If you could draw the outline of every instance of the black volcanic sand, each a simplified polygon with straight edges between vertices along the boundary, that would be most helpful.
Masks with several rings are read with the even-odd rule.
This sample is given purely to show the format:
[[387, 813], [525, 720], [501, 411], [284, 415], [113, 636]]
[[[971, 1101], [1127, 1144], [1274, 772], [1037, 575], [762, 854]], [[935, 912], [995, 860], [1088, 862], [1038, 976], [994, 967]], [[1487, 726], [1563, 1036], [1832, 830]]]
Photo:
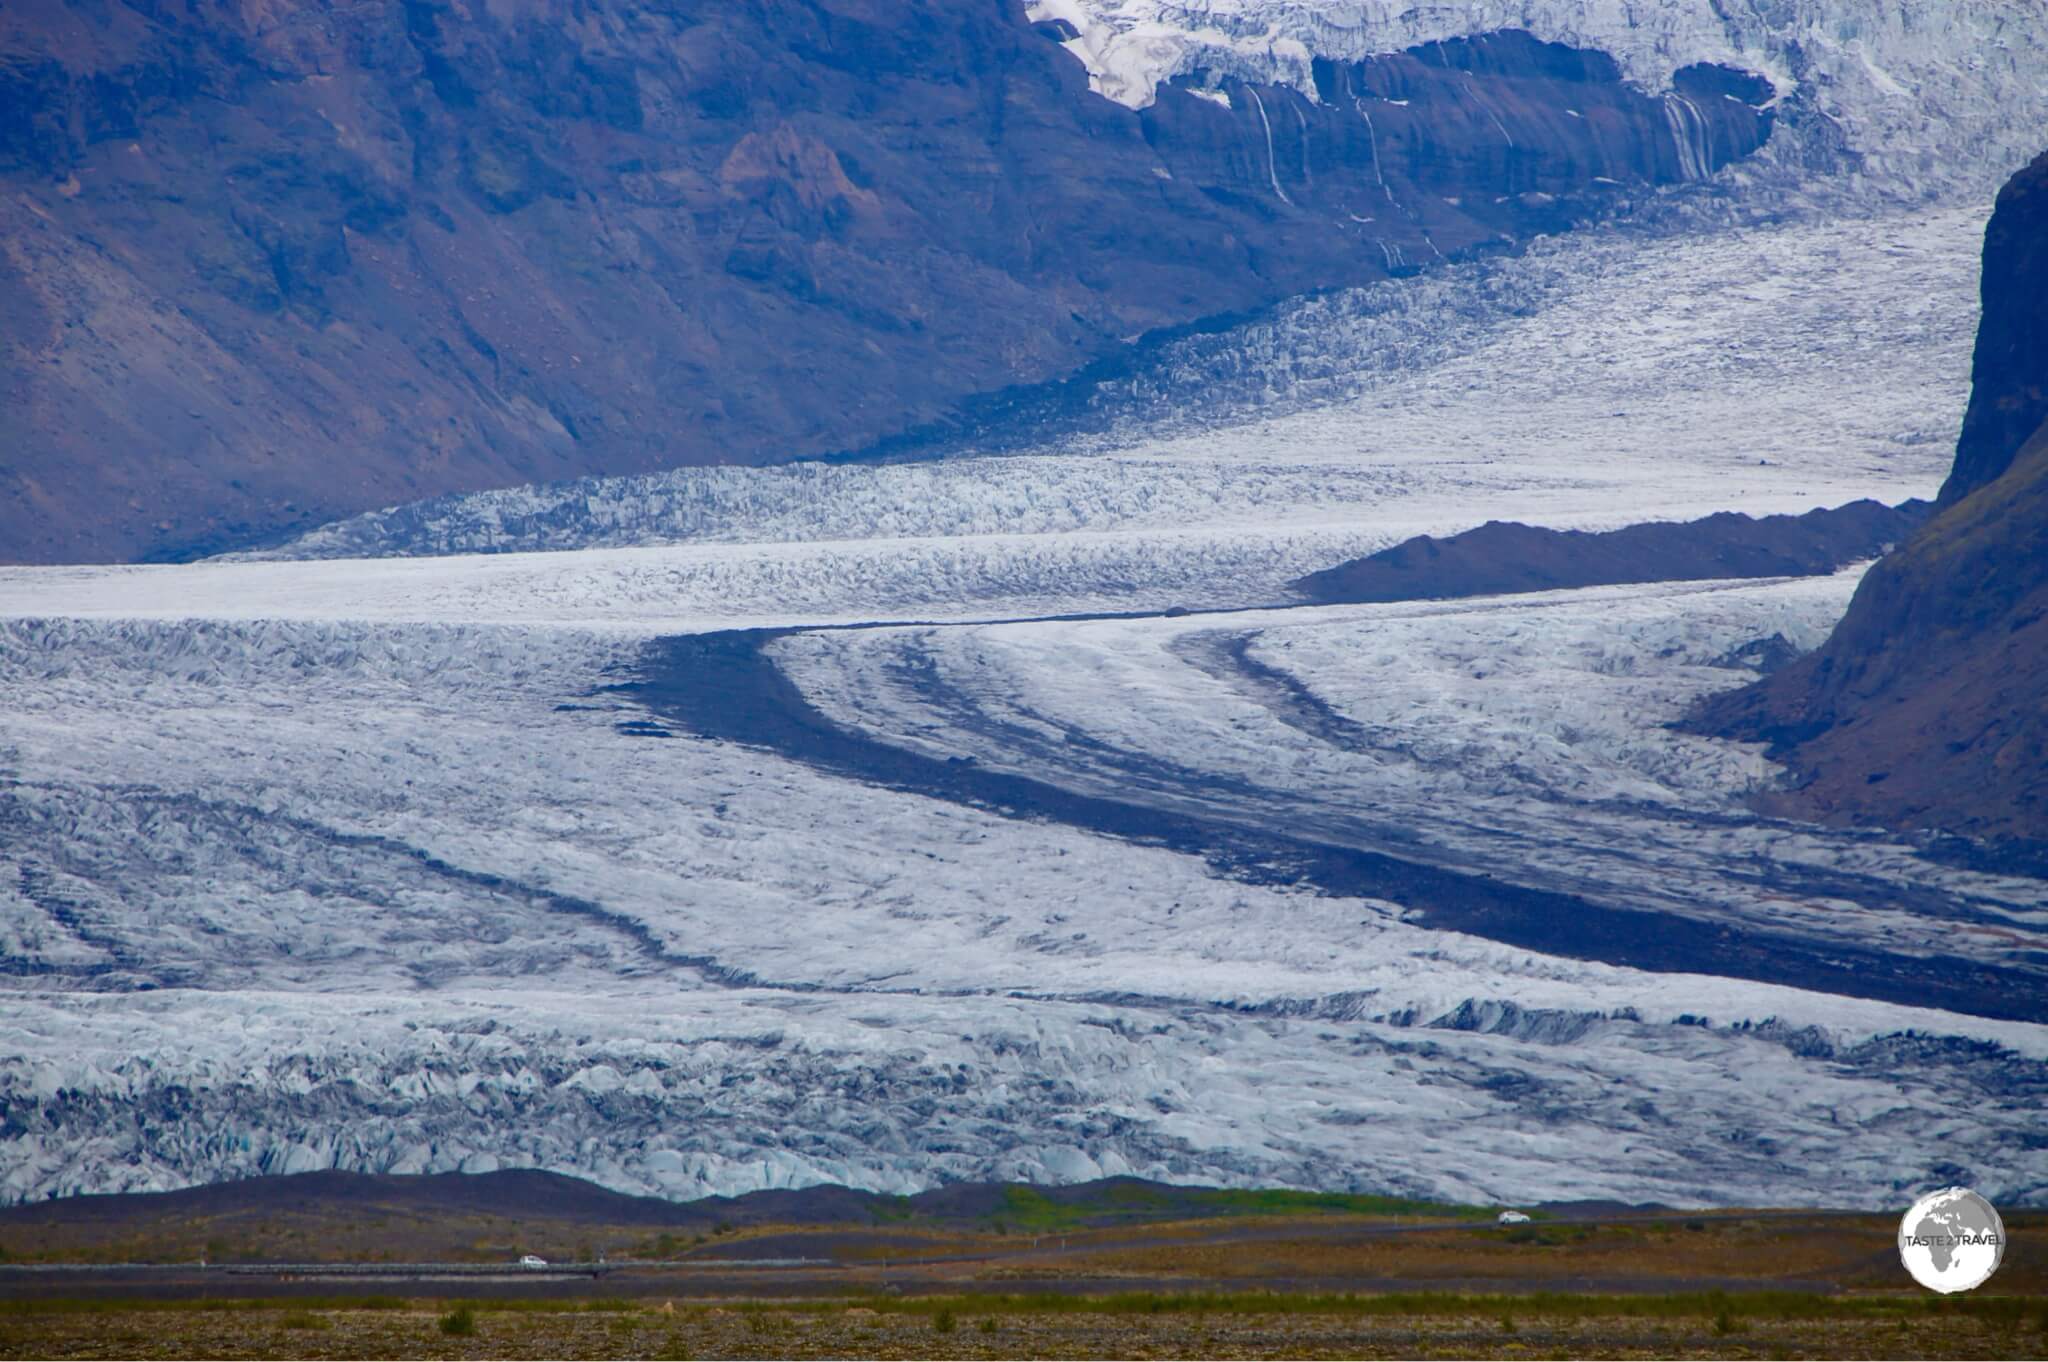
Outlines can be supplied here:
[[1815, 940], [1599, 903], [1577, 895], [1523, 887], [1493, 878], [1270, 830], [1069, 791], [1040, 781], [913, 753], [839, 727], [814, 708], [765, 653], [787, 630], [738, 630], [656, 640], [643, 653], [640, 681], [616, 688], [671, 724], [698, 736], [767, 749], [825, 772], [1019, 818], [1051, 821], [1118, 838], [1201, 856], [1214, 873], [1249, 883], [1311, 886], [1330, 895], [1381, 898], [1413, 910], [1428, 927], [1459, 931], [1544, 953], [1659, 972], [1705, 973], [2002, 1019], [2048, 1020], [2048, 993], [2036, 975], [1954, 957], [1893, 954], [1836, 940]]
[[1834, 508], [1760, 518], [1729, 512], [1686, 523], [1645, 523], [1605, 532], [1563, 531], [1498, 520], [1448, 538], [1418, 536], [1385, 550], [1299, 579], [1294, 585], [1318, 603], [1369, 603], [1452, 598], [1647, 582], [1819, 575], [1880, 555], [1918, 529], [1932, 512], [1929, 503], [1913, 501], [1892, 509], [1869, 499]]

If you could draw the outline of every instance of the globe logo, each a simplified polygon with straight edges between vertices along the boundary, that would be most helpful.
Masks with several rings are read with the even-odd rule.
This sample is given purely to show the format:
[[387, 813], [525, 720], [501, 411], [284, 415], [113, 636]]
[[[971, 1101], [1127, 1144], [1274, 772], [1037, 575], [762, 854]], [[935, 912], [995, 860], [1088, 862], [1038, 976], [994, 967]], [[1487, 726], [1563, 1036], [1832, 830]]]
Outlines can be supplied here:
[[1952, 1187], [1927, 1194], [1915, 1202], [1900, 1221], [1899, 1250], [1903, 1264], [1919, 1284], [1943, 1294], [1972, 1290], [1992, 1276], [2002, 1260], [2006, 1236], [2001, 1218], [1991, 1204], [1968, 1188]]

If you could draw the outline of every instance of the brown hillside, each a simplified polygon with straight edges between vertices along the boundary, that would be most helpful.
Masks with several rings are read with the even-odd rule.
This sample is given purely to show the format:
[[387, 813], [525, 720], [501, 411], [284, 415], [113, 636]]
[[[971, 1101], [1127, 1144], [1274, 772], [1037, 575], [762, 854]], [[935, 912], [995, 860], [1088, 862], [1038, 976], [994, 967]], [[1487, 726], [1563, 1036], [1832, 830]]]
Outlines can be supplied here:
[[[1083, 67], [1014, 0], [512, 0], [480, 7], [435, 0], [200, 1], [173, 6], [32, 0], [0, 7], [0, 562], [184, 556], [344, 514], [451, 491], [699, 463], [767, 461], [849, 448], [946, 415], [966, 396], [1065, 375], [1133, 336], [1569, 226], [1682, 174], [1662, 102], [1624, 84], [1610, 59], [1504, 34], [1317, 72], [1331, 96], [1318, 104], [1277, 89], [1224, 106], [1171, 88], [1141, 114], [1089, 93]], [[1751, 152], [1770, 132], [1763, 82], [1713, 67], [1677, 75], [1708, 116], [1704, 144], [1714, 165]]]

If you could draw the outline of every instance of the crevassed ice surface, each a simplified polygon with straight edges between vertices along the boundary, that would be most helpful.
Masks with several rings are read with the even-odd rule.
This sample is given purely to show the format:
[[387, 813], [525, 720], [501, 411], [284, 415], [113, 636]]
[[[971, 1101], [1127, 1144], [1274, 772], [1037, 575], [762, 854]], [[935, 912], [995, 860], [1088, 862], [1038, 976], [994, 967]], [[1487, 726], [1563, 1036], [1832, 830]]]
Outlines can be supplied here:
[[[947, 582], [935, 600], [971, 598], [1013, 609], [1058, 590], [1064, 599], [1192, 585], [1165, 559], [1244, 587], [1234, 599], [1275, 600], [1289, 577], [1422, 533], [1451, 533], [1495, 517], [1585, 529], [1732, 509], [1767, 515], [1873, 496], [1889, 501], [1930, 493], [1945, 475], [1967, 390], [1985, 203], [1965, 202], [1912, 213], [1789, 222], [1668, 238], [1608, 231], [1554, 238], [1513, 259], [1460, 265], [1376, 288], [1299, 301], [1256, 324], [1164, 347], [1133, 374], [1101, 386], [1091, 427], [1024, 456], [899, 465], [692, 469], [442, 498], [343, 520], [252, 558], [288, 559], [659, 545], [830, 543], [845, 547], [763, 551], [860, 579], [870, 615], [894, 610], [901, 590], [872, 579], [873, 540], [929, 540], [891, 548]], [[728, 578], [704, 599], [746, 599], [747, 587]], [[693, 575], [710, 559], [681, 553], [661, 560]], [[810, 586], [786, 579], [775, 588], [810, 603]]]
[[[199, 1178], [331, 1166], [411, 1170], [539, 1164], [677, 1196], [828, 1179], [901, 1190], [944, 1177], [1072, 1178], [1119, 1171], [1188, 1179], [1384, 1188], [1478, 1200], [1600, 1195], [1692, 1202], [1872, 1201], [1957, 1164], [1991, 1195], [2037, 1194], [2042, 1156], [2024, 1147], [2048, 1079], [2048, 1030], [1707, 976], [1659, 975], [1567, 960], [1412, 925], [1385, 903], [1230, 883], [1192, 857], [860, 785], [757, 750], [642, 735], [608, 685], [631, 641], [552, 628], [82, 621], [7, 625], [4, 927], [14, 968], [5, 1003], [8, 1194], [172, 1186]], [[1431, 667], [1481, 647], [1495, 659], [1531, 651], [1531, 622], [1547, 607], [1576, 619], [1536, 652], [1584, 681], [1629, 658], [1644, 672], [1577, 756], [1539, 741], [1505, 807], [1547, 781], [1579, 792], [1579, 763], [1694, 803], [1731, 784], [1626, 724], [1700, 688], [1699, 659], [1765, 626], [1819, 628], [1847, 580], [1657, 595], [1663, 588], [1491, 613], [1410, 611], [1404, 649]], [[1383, 665], [1357, 611], [1315, 611], [1263, 641], [1341, 703]], [[1002, 671], [1056, 697], [1090, 684], [1080, 661], [1125, 645], [1014, 626], [1060, 655]], [[2038, 936], [2042, 918], [2023, 890], [1958, 873], [1943, 887], [2000, 913], [2010, 934]], [[1161, 721], [1231, 732], [1242, 704], [1135, 704], [1111, 726]], [[1539, 728], [1520, 712], [1467, 721], [1468, 741], [1509, 748], [1508, 721], [1553, 740], [1573, 708]], [[1300, 743], [1260, 776], [1308, 796], [1326, 777]], [[1172, 641], [1215, 627], [1185, 620], [1144, 625], [1146, 666], [1174, 668]], [[791, 668], [822, 704], [839, 705], [820, 658]], [[1603, 643], [1604, 599], [1634, 622]], [[971, 656], [991, 645], [974, 630], [950, 637]], [[860, 721], [897, 731], [896, 716], [872, 706]], [[1685, 658], [1667, 675], [1657, 657], [1676, 640]], [[885, 675], [842, 658], [834, 674]]]
[[[1808, 646], [1836, 619], [1857, 579], [1613, 588], [1510, 601], [1282, 610], [1291, 578], [1406, 537], [1507, 517], [1572, 528], [1931, 494], [1945, 471], [1966, 393], [1986, 176], [2039, 126], [2038, 11], [2006, 6], [1705, 5], [1151, 5], [1067, 4], [1088, 39], [1142, 81], [1207, 67], [1295, 80], [1306, 61], [1509, 24], [1606, 49], [1652, 87], [1688, 60], [1764, 64], [1785, 96], [1838, 118], [1871, 162], [1835, 182], [1830, 213], [1673, 236], [1597, 232], [1359, 293], [1302, 301], [1235, 332], [1166, 345], [1028, 455], [908, 466], [698, 471], [443, 499], [325, 527], [265, 560], [141, 568], [0, 569], [0, 1191], [13, 1199], [325, 1167], [412, 1171], [539, 1165], [677, 1197], [828, 1180], [902, 1191], [950, 1178], [1078, 1179], [1102, 1174], [1401, 1191], [1479, 1201], [1595, 1196], [1683, 1203], [1895, 1204], [1920, 1187], [1966, 1182], [2002, 1202], [2047, 1195], [2048, 1027], [1707, 973], [1647, 973], [1437, 929], [1385, 900], [1235, 879], [1202, 857], [870, 783], [781, 753], [691, 737], [621, 694], [653, 635], [784, 626], [768, 655], [810, 705], [882, 745], [1246, 827], [1278, 826], [1706, 924], [2039, 974], [2042, 884], [1933, 862], [1899, 840], [1755, 820], [1739, 801], [1771, 772], [1757, 752], [1667, 730], [1692, 697], [1743, 678], [1737, 650], [1772, 634]], [[1134, 621], [1046, 617], [1179, 605], [1218, 612]], [[1786, 204], [1767, 162], [1735, 189]]]
[[[1758, 587], [1676, 584], [1451, 602], [1161, 619], [895, 628], [796, 635], [775, 645], [785, 669], [834, 720], [943, 757], [964, 758], [1102, 796], [1204, 810], [1218, 817], [1471, 868], [1519, 884], [1577, 890], [1642, 910], [1885, 944], [1911, 952], [2009, 960], [2048, 945], [2048, 885], [1933, 866], [1883, 841], [1740, 817], [1739, 795], [1769, 779], [1768, 767], [1750, 748], [1663, 731], [1690, 700], [1730, 684], [1725, 655], [1739, 640], [1776, 635], [1800, 647], [1819, 642], [1859, 573]], [[1103, 705], [1104, 695], [1143, 697], [1137, 704]], [[1828, 873], [1805, 878], [1817, 857]]]
[[[1967, 1181], [2005, 1200], [2040, 1195], [2044, 1028], [1705, 975], [1650, 975], [1421, 927], [1387, 903], [1221, 879], [1201, 858], [888, 791], [744, 747], [649, 736], [615, 694], [649, 634], [725, 627], [1272, 603], [1292, 576], [1422, 529], [1451, 530], [1497, 514], [1575, 525], [1931, 492], [1965, 391], [1969, 216], [1900, 221], [1889, 235], [1766, 235], [1779, 281], [1802, 261], [1921, 286], [1842, 293], [1914, 300], [1841, 325], [1816, 301], [1762, 325], [1779, 282], [1670, 291], [1633, 321], [1653, 361], [1604, 363], [1601, 270], [1527, 315], [1484, 323], [1417, 374], [1331, 364], [1345, 390], [1186, 430], [1127, 453], [968, 461], [931, 468], [760, 474], [709, 510], [694, 543], [547, 553], [0, 571], [0, 928], [9, 944], [0, 1067], [7, 1196], [162, 1187], [261, 1171], [546, 1166], [676, 1196], [830, 1180], [901, 1191], [945, 1178], [1143, 1176], [1402, 1191], [1475, 1200], [1605, 1195], [1683, 1203], [1888, 1201], [1927, 1181]], [[1745, 924], [1921, 949], [1944, 912], [1969, 924], [1942, 947], [2000, 963], [2039, 945], [2035, 886], [1933, 868], [1881, 839], [1716, 823], [1763, 770], [1755, 754], [1666, 735], [1659, 725], [1726, 671], [1702, 665], [1753, 637], [1817, 638], [1847, 598], [1850, 578], [1722, 591], [1627, 589], [1487, 613], [1468, 606], [793, 635], [774, 655], [825, 712], [895, 743], [1003, 767], [1020, 753], [897, 686], [906, 665], [938, 668], [972, 704], [1088, 736], [1027, 757], [1040, 777], [1128, 793], [1147, 759], [1199, 766], [1275, 818], [1371, 805], [1405, 827], [1412, 852]], [[1218, 634], [1320, 698], [1340, 742], [1306, 733], [1216, 665]], [[1747, 335], [1760, 364], [1812, 376], [1773, 405], [1722, 352]], [[1544, 713], [1536, 700], [1603, 679], [1597, 704]], [[1888, 376], [1845, 403], [1825, 385], [1870, 363]], [[605, 539], [605, 515], [563, 515], [564, 535]], [[414, 524], [487, 524], [473, 509], [442, 507]], [[1845, 422], [1789, 440], [1771, 421]], [[1281, 351], [1247, 337], [1248, 369]], [[1753, 865], [1799, 888], [1766, 893]]]
[[[0, 571], [0, 774], [4, 816], [6, 1194], [138, 1188], [317, 1166], [412, 1170], [539, 1164], [676, 1196], [825, 1180], [901, 1190], [949, 1177], [1145, 1176], [1367, 1188], [1484, 1200], [1593, 1195], [1686, 1202], [1881, 1202], [1927, 1180], [1966, 1180], [2008, 1199], [2040, 1194], [2043, 1155], [2029, 1147], [2048, 1046], [2040, 1027], [1705, 975], [1650, 975], [1426, 928], [1385, 902], [1230, 881], [1196, 857], [883, 790], [761, 751], [648, 735], [616, 694], [650, 634], [889, 618], [957, 626], [793, 635], [773, 655], [820, 709], [888, 742], [1128, 795], [1151, 760], [1198, 767], [1277, 819], [1380, 809], [1415, 854], [1736, 923], [1921, 950], [1956, 920], [1941, 949], [2006, 963], [2039, 945], [2038, 886], [1933, 867], [1885, 840], [1741, 822], [1734, 801], [1766, 772], [1755, 754], [1664, 732], [1687, 698], [1742, 673], [1705, 665], [1754, 637], [1818, 638], [1854, 581], [1605, 590], [1544, 602], [981, 627], [978, 617], [1274, 603], [1292, 576], [1407, 535], [1505, 515], [1569, 526], [1932, 492], [1965, 394], [1977, 209], [1846, 226], [1782, 226], [1687, 243], [1599, 242], [1545, 257], [1536, 306], [1501, 306], [1476, 275], [1449, 322], [1416, 308], [1413, 368], [1339, 327], [1273, 325], [1169, 355], [1106, 452], [960, 461], [939, 466], [676, 476], [650, 509], [607, 484], [579, 508], [543, 488], [498, 503], [550, 507], [572, 552]], [[386, 517], [380, 551], [473, 549], [487, 498]], [[1218, 663], [1234, 641], [1330, 712], [1324, 734]], [[1205, 418], [1155, 423], [1180, 370], [1249, 376]], [[898, 683], [909, 667], [943, 674], [960, 700], [938, 715]], [[1018, 752], [1022, 716], [1090, 741]], [[999, 730], [959, 722], [960, 703], [1005, 717]]]

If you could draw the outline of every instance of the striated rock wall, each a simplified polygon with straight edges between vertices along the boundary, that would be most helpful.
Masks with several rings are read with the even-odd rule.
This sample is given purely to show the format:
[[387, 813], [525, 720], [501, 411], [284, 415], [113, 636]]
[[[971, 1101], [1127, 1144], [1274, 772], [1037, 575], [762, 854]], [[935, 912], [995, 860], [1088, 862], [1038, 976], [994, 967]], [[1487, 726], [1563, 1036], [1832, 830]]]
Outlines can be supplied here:
[[1771, 86], [1759, 76], [1719, 67], [1690, 68], [1677, 92], [1657, 97], [1625, 82], [1617, 65], [1602, 53], [1549, 44], [1511, 30], [1348, 63], [1316, 62], [1314, 97], [1290, 88], [1222, 79], [1212, 86], [1185, 79], [1141, 112], [1146, 139], [1176, 176], [1195, 178], [1211, 196], [1243, 199], [1331, 221], [1395, 274], [1485, 244], [1562, 230], [1611, 209], [1627, 186], [1696, 183], [1757, 150], [1772, 135]]
[[1610, 54], [1628, 80], [1654, 92], [1676, 90], [1682, 69], [1704, 62], [1763, 74], [1775, 88], [1778, 110], [1795, 135], [1775, 141], [1769, 158], [1781, 189], [1817, 169], [1855, 168], [1857, 193], [1917, 196], [1941, 187], [1975, 189], [2000, 182], [2035, 151], [2048, 99], [2038, 75], [2048, 61], [2048, 30], [2039, 7], [1995, 0], [1775, 0], [1587, 0], [1033, 0], [1033, 13], [1065, 24], [1097, 90], [1132, 107], [1143, 107], [1174, 77], [1209, 70], [1310, 91], [1319, 61], [1348, 62], [1497, 30], [1524, 30], [1543, 40]]

